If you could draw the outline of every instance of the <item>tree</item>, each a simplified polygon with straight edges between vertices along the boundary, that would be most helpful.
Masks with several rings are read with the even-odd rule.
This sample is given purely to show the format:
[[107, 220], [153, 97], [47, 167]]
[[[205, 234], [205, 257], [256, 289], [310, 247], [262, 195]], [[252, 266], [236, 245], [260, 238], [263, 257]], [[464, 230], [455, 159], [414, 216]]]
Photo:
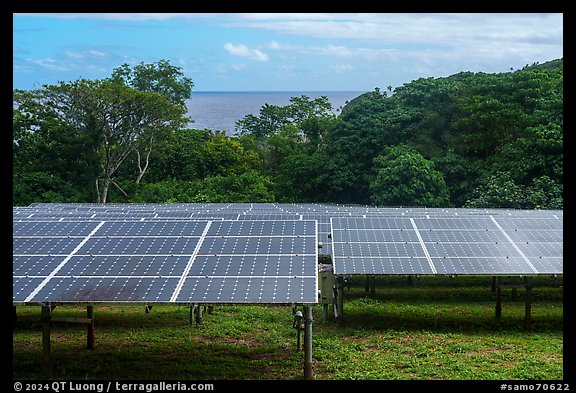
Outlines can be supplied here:
[[148, 159], [157, 135], [181, 127], [185, 121], [184, 115], [185, 110], [182, 106], [172, 103], [162, 94], [140, 91], [109, 80], [90, 81], [85, 79], [72, 82], [50, 86], [46, 85], [28, 96], [28, 101], [35, 102], [37, 106], [27, 105], [30, 110], [35, 110], [29, 114], [43, 123], [49, 120], [51, 133], [64, 129], [68, 129], [91, 140], [90, 146], [98, 160], [100, 168], [98, 172], [92, 173], [98, 202], [105, 203], [111, 184], [124, 193], [120, 186], [114, 180], [115, 173], [131, 153], [143, 149], [145, 156], [145, 166], [139, 163], [137, 181], [141, 179], [148, 166]]
[[466, 202], [464, 207], [479, 208], [510, 208], [519, 209], [526, 208], [527, 204], [527, 194], [524, 186], [516, 184], [508, 172], [504, 172], [492, 175], [474, 190], [473, 197]]
[[384, 153], [374, 158], [374, 168], [377, 175], [370, 184], [371, 200], [375, 205], [396, 206], [420, 206], [437, 207], [448, 206], [448, 190], [441, 173], [434, 169], [432, 163], [424, 158], [412, 148], [404, 144], [395, 146], [385, 148]]
[[326, 164], [331, 177], [331, 197], [335, 202], [350, 203], [369, 203], [370, 199], [369, 185], [374, 158], [383, 151], [384, 146], [390, 146], [405, 142], [410, 134], [412, 119], [418, 112], [409, 107], [405, 109], [400, 106], [401, 102], [393, 97], [388, 97], [377, 88], [372, 92], [366, 93], [354, 100], [343, 110], [339, 121], [331, 128], [326, 137], [327, 153], [329, 160]]
[[99, 167], [99, 158], [96, 152], [96, 146], [99, 142], [98, 136], [91, 130], [83, 130], [65, 121], [60, 112], [48, 106], [42, 97], [48, 95], [44, 89], [29, 91], [15, 90], [13, 96], [13, 152], [12, 156], [14, 204], [29, 204], [28, 200], [47, 201], [44, 195], [51, 195], [51, 201], [73, 202], [79, 200], [95, 200], [95, 195], [93, 187], [95, 175]]
[[223, 176], [211, 176], [204, 179], [201, 184], [200, 189], [195, 198], [198, 202], [217, 203], [238, 203], [261, 202], [274, 202], [274, 196], [269, 179], [259, 174], [255, 170], [250, 170], [239, 174], [234, 174]]
[[182, 68], [170, 65], [169, 60], [161, 60], [155, 63], [147, 64], [142, 62], [132, 68], [126, 63], [121, 66], [114, 69], [110, 79], [115, 82], [146, 92], [153, 92], [167, 96], [172, 102], [185, 106], [185, 101], [191, 97], [192, 89], [194, 85], [191, 79], [183, 75]]

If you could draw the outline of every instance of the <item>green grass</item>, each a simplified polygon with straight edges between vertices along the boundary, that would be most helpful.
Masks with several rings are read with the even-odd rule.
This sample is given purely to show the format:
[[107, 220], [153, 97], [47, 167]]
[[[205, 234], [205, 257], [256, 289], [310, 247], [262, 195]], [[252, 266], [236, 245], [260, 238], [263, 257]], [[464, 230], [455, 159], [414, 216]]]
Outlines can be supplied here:
[[[345, 292], [344, 318], [336, 321], [331, 314], [325, 322], [321, 306], [313, 307], [313, 371], [315, 379], [348, 380], [362, 379], [411, 380], [563, 380], [563, 280], [553, 281], [550, 277], [534, 278], [532, 314], [533, 326], [529, 332], [524, 329], [524, 289], [517, 290], [517, 299], [511, 299], [511, 289], [503, 289], [502, 316], [500, 320], [495, 319], [495, 294], [491, 292], [489, 279], [476, 277], [422, 277], [409, 286], [405, 277], [378, 277], [376, 294], [370, 297], [364, 293], [364, 279], [357, 277]], [[212, 380], [294, 380], [303, 378], [303, 351], [296, 350], [296, 331], [292, 326], [292, 309], [286, 306], [216, 306], [211, 314], [205, 314], [201, 325], [189, 324], [189, 307], [156, 305], [146, 314], [142, 305], [95, 305], [95, 350], [86, 350], [86, 329], [80, 325], [55, 324], [52, 328], [53, 379]], [[42, 370], [42, 329], [39, 306], [18, 306], [18, 322], [13, 329], [13, 379], [48, 379]], [[55, 308], [53, 316], [85, 316], [85, 307], [65, 305]]]

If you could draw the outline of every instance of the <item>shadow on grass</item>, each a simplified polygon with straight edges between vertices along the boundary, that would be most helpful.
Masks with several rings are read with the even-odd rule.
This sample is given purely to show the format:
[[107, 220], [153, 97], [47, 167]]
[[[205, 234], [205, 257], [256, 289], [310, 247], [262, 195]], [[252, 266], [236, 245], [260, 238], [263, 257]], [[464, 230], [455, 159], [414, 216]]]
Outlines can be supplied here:
[[[108, 345], [97, 342], [96, 349], [89, 351], [84, 349], [74, 340], [68, 342], [63, 339], [52, 344], [52, 379], [71, 379], [75, 380], [92, 379], [119, 380], [242, 380], [265, 379], [301, 379], [302, 364], [295, 350], [262, 348], [214, 342], [195, 342], [193, 347], [186, 343], [178, 346], [169, 346], [159, 343], [112, 348]], [[44, 379], [48, 377], [43, 371], [41, 348], [19, 348], [13, 359], [13, 379]]]
[[484, 300], [442, 299], [436, 299], [427, 301], [419, 299], [390, 300], [386, 297], [369, 297], [348, 297], [344, 304], [343, 317], [337, 320], [331, 314], [327, 321], [322, 323], [336, 329], [356, 329], [382, 331], [389, 329], [396, 330], [426, 331], [443, 333], [456, 332], [471, 334], [477, 332], [508, 332], [529, 331], [534, 333], [543, 332], [563, 333], [563, 305], [561, 301], [540, 301], [532, 303], [531, 321], [530, 328], [526, 329], [525, 304], [523, 299], [512, 300], [508, 299], [502, 299], [502, 309], [500, 318], [496, 318], [495, 303]]
[[[242, 380], [275, 379], [302, 379], [302, 351], [296, 351], [295, 333], [284, 313], [290, 317], [290, 308], [272, 310], [222, 307], [212, 315], [206, 315], [203, 325], [189, 324], [189, 308], [174, 306], [159, 306], [146, 315], [143, 307], [95, 307], [95, 350], [86, 350], [86, 328], [68, 323], [55, 323], [51, 330], [51, 352], [53, 360], [53, 379], [70, 379], [191, 380]], [[13, 361], [13, 379], [45, 379], [49, 377], [43, 372], [42, 355], [42, 326], [39, 313], [32, 306], [22, 311], [14, 328]], [[82, 307], [63, 307], [54, 310], [53, 316], [84, 316]], [[261, 324], [252, 323], [252, 319], [268, 313], [272, 315], [268, 321], [262, 318]], [[279, 332], [275, 331], [278, 319], [285, 324]]]

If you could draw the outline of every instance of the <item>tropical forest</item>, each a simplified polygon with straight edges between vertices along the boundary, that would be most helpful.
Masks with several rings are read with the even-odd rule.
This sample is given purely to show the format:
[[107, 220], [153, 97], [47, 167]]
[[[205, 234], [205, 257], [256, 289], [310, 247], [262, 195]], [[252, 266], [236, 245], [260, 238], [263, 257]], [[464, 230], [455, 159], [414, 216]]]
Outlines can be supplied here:
[[186, 100], [191, 98], [194, 81], [166, 60], [115, 67], [108, 78], [97, 80], [80, 79], [27, 90], [13, 90], [13, 206], [24, 206], [40, 202], [138, 203], [201, 203], [252, 202], [357, 204], [377, 206], [411, 206], [534, 209], [563, 209], [563, 58], [500, 73], [462, 72], [445, 77], [420, 78], [398, 87], [378, 88], [358, 96], [339, 108], [333, 108], [326, 97], [312, 99], [305, 95], [292, 97], [288, 106], [263, 105], [257, 114], [248, 114], [238, 121], [233, 136], [219, 130], [194, 129], [194, 119], [187, 116]]

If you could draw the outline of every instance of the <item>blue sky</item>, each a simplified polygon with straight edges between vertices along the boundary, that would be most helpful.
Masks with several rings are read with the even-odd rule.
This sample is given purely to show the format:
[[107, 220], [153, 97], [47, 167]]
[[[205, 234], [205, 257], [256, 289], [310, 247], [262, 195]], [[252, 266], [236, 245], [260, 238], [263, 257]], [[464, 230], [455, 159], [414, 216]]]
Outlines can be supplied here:
[[433, 13], [368, 13], [364, 14], [276, 13], [206, 13], [194, 14], [82, 13], [47, 14], [15, 13], [13, 17], [13, 89], [32, 89], [44, 85], [83, 78], [98, 79], [109, 77], [114, 69], [123, 64], [151, 63], [164, 59], [177, 66], [194, 82], [194, 91], [370, 91], [376, 88], [397, 87], [421, 77], [444, 77], [463, 71], [495, 73], [518, 69], [535, 62], [543, 62], [563, 57], [563, 13], [479, 13], [457, 14]]

